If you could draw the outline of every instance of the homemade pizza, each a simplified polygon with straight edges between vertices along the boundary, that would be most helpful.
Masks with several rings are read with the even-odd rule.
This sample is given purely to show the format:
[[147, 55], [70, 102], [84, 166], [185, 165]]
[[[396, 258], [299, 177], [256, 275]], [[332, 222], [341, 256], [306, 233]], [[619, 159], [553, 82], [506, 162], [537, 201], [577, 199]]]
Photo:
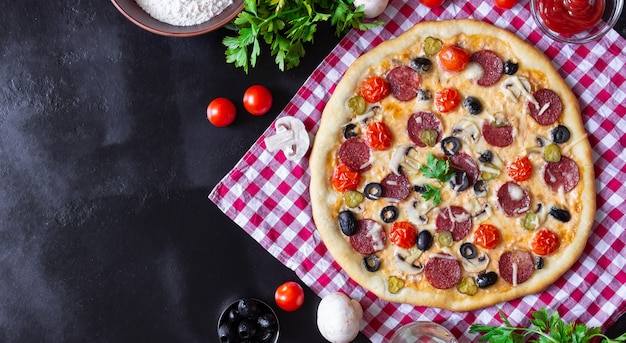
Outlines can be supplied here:
[[310, 159], [311, 177], [310, 193], [314, 220], [320, 235], [332, 256], [352, 279], [384, 300], [459, 311], [473, 310], [541, 291], [553, 283], [577, 261], [585, 247], [595, 214], [595, 195], [592, 153], [583, 125], [577, 99], [549, 61], [542, 53], [510, 32], [480, 21], [464, 19], [420, 23], [396, 38], [384, 42], [358, 58], [342, 76], [324, 110]]

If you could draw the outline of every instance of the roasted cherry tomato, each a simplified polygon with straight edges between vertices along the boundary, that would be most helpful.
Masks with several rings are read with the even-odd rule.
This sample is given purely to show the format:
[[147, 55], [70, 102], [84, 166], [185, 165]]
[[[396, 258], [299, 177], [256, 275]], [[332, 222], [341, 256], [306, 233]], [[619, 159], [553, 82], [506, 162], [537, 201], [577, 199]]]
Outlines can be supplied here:
[[508, 165], [507, 170], [508, 175], [515, 181], [519, 182], [528, 180], [531, 177], [533, 168], [531, 163], [528, 157], [524, 156], [518, 158]]
[[273, 98], [269, 90], [265, 87], [261, 85], [253, 85], [246, 90], [243, 97], [243, 104], [245, 109], [251, 114], [257, 116], [263, 115], [267, 113], [271, 108], [273, 102]]
[[367, 126], [365, 130], [364, 135], [365, 140], [370, 147], [375, 150], [386, 150], [391, 146], [392, 136], [391, 132], [388, 128], [383, 122], [378, 121], [372, 123]]
[[389, 237], [392, 243], [401, 248], [407, 249], [410, 248], [416, 244], [417, 232], [416, 228], [409, 222], [405, 221], [400, 222], [395, 222], [392, 227], [389, 233]]
[[374, 103], [378, 102], [383, 99], [390, 94], [390, 87], [387, 81], [383, 78], [379, 76], [373, 75], [366, 78], [361, 84], [360, 88], [361, 94], [365, 99], [368, 103]]
[[351, 170], [346, 166], [340, 163], [333, 171], [331, 182], [335, 190], [339, 192], [344, 192], [350, 190], [356, 190], [360, 181], [360, 174]]
[[457, 72], [462, 71], [466, 67], [469, 62], [470, 56], [468, 52], [461, 48], [457, 46], [453, 45], [446, 45], [439, 51], [437, 55], [437, 59], [440, 65], [445, 71], [452, 72]]
[[433, 8], [441, 6], [444, 1], [445, 0], [420, 0], [420, 2], [428, 7]]
[[517, 4], [519, 0], [494, 0], [496, 6], [503, 9], [509, 9], [516, 5]]
[[482, 247], [486, 249], [493, 249], [499, 244], [500, 240], [500, 234], [498, 228], [493, 225], [489, 224], [481, 224], [478, 228], [474, 234], [474, 244]]
[[435, 108], [440, 112], [445, 113], [450, 112], [457, 108], [461, 101], [461, 98], [459, 93], [456, 89], [452, 88], [444, 88], [439, 90], [435, 93], [434, 100]]
[[300, 308], [304, 301], [304, 290], [297, 282], [289, 281], [284, 283], [277, 288], [275, 292], [275, 300], [277, 305], [283, 310], [291, 312], [296, 310]]
[[549, 255], [553, 253], [559, 249], [560, 243], [558, 236], [553, 232], [547, 229], [539, 229], [535, 234], [531, 243], [531, 248], [534, 253], [538, 255]]
[[207, 108], [207, 117], [210, 122], [214, 125], [218, 127], [224, 127], [230, 125], [234, 120], [236, 116], [236, 108], [234, 104], [229, 99], [225, 98], [217, 98], [210, 102]]

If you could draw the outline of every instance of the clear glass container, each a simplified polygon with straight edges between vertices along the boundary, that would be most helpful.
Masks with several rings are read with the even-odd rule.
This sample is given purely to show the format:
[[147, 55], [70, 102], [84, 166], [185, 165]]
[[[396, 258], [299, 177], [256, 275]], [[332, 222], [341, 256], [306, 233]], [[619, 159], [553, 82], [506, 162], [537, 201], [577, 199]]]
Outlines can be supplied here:
[[416, 343], [420, 342], [443, 343], [457, 343], [456, 339], [448, 329], [441, 325], [433, 322], [423, 321], [420, 321], [406, 324], [398, 329], [391, 338], [390, 343]]

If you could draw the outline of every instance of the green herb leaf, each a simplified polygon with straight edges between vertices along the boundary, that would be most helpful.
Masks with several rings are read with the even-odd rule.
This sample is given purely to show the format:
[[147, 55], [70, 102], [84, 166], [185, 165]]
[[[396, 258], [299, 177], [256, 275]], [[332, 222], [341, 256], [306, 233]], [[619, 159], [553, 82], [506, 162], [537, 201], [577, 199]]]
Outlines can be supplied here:
[[420, 169], [424, 175], [429, 178], [433, 178], [437, 180], [442, 184], [447, 182], [455, 175], [450, 168], [449, 162], [447, 159], [435, 157], [430, 151], [427, 158], [426, 164], [421, 166]]
[[432, 200], [434, 206], [436, 206], [440, 204], [442, 200], [441, 197], [441, 192], [440, 188], [435, 187], [430, 184], [426, 184], [426, 188], [427, 188], [426, 192], [423, 193], [422, 196], [425, 200]]

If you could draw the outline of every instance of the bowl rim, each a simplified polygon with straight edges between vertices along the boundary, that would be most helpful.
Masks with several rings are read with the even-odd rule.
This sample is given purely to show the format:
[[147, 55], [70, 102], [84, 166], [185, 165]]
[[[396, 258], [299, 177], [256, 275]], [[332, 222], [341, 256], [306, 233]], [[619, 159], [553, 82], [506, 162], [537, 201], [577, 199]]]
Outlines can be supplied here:
[[[201, 35], [221, 28], [224, 25], [214, 25], [206, 26], [206, 22], [191, 26], [178, 26], [162, 22], [163, 25], [170, 26], [173, 28], [184, 28], [187, 30], [183, 32], [171, 32], [158, 29], [153, 27], [138, 20], [119, 4], [119, 0], [110, 0], [120, 13], [121, 13], [130, 21], [137, 26], [145, 30], [158, 35], [170, 37], [189, 37]], [[244, 8], [244, 0], [233, 0], [233, 3], [229, 6], [235, 6], [235, 9], [229, 14], [222, 19], [225, 25], [237, 16]], [[218, 14], [215, 18], [223, 14], [227, 8], [222, 13]], [[136, 0], [130, 0], [134, 2]]]

